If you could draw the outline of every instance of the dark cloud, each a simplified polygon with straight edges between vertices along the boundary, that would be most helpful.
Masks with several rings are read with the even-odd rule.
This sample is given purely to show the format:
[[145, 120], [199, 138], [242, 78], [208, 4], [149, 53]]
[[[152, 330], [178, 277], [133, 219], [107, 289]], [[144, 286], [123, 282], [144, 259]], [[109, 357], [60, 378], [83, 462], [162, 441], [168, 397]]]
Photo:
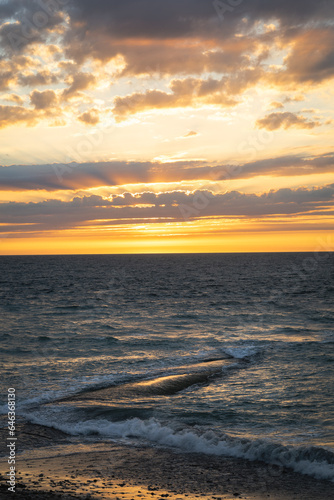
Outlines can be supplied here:
[[15, 15], [18, 11], [22, 5], [22, 1], [18, 0], [5, 0], [0, 3], [0, 19], [6, 19], [15, 16]]
[[[104, 0], [92, 3], [88, 0], [74, 0], [69, 7], [72, 23], [72, 31], [68, 33], [66, 50], [69, 56], [82, 62], [88, 57], [106, 60], [122, 53], [126, 61], [125, 74], [141, 74], [150, 70], [170, 74], [199, 74], [210, 71], [233, 74], [236, 69], [252, 68], [255, 62], [250, 60], [259, 49], [259, 42], [268, 47], [258, 57], [259, 64], [267, 57], [274, 42], [292, 48], [284, 66], [281, 70], [270, 69], [268, 77], [269, 81], [279, 86], [290, 85], [294, 82], [316, 83], [334, 77], [334, 31], [327, 21], [334, 17], [334, 3], [323, 0], [280, 1], [274, 0], [248, 0], [231, 9], [222, 23], [212, 3], [205, 0], [172, 0], [168, 2], [161, 0], [128, 0], [123, 2]], [[262, 20], [267, 22], [278, 21], [281, 27], [276, 31], [260, 34], [251, 30]], [[252, 84], [252, 73], [243, 76]]]
[[[248, 58], [250, 54], [254, 54], [260, 41], [268, 47], [258, 61], [269, 55], [269, 47], [275, 40], [292, 45], [293, 50], [286, 62], [287, 67], [279, 71], [271, 71], [277, 84], [292, 81], [322, 80], [333, 76], [333, 55], [332, 31], [327, 22], [334, 14], [334, 4], [325, 0], [318, 2], [311, 0], [293, 2], [270, 0], [249, 0], [234, 7], [229, 14], [228, 22], [224, 22], [223, 26], [211, 2], [204, 0], [174, 0], [167, 2], [163, 0], [128, 0], [123, 2], [102, 0], [93, 3], [88, 0], [72, 0], [67, 7], [71, 21], [70, 29], [66, 33], [64, 41], [66, 53], [69, 57], [81, 63], [91, 57], [105, 61], [121, 53], [125, 58], [127, 64], [123, 74], [140, 74], [150, 71], [159, 71], [166, 74], [199, 74], [205, 71], [230, 72], [237, 68], [246, 67], [249, 62]], [[261, 21], [279, 21], [282, 29], [275, 33], [269, 33], [247, 36], [252, 30], [252, 26]], [[316, 29], [322, 21], [322, 31], [327, 26], [327, 33], [312, 33], [312, 26]], [[304, 50], [307, 43], [312, 43], [315, 49], [320, 42], [321, 50]], [[236, 37], [240, 32], [244, 32], [244, 37]]]
[[333, 4], [327, 0], [321, 0], [317, 1], [313, 0], [297, 0], [293, 1], [287, 0], [250, 0], [247, 5], [243, 5], [247, 2], [242, 2], [244, 11], [250, 19], [255, 20], [261, 19], [268, 20], [276, 19], [281, 21], [282, 24], [286, 26], [297, 26], [302, 23], [311, 22], [315, 22], [328, 19], [334, 12]]
[[183, 38], [211, 29], [229, 32], [229, 26], [234, 26], [243, 17], [247, 17], [251, 21], [279, 19], [283, 24], [293, 26], [310, 21], [326, 20], [334, 11], [333, 4], [326, 0], [297, 0], [293, 2], [289, 0], [251, 0], [240, 2], [226, 13], [229, 17], [228, 22], [224, 23], [223, 29], [213, 2], [205, 0], [147, 0], [99, 0], [94, 2], [90, 0], [72, 0], [68, 7], [73, 22], [80, 23], [91, 30], [104, 30], [109, 34], [114, 34], [118, 38], [139, 37], [160, 39], [165, 38]]
[[76, 22], [93, 31], [101, 30], [110, 35], [120, 38], [139, 37], [160, 39], [171, 38], [182, 38], [198, 32], [203, 22], [211, 20], [215, 17], [215, 12], [211, 2], [204, 0], [171, 0], [167, 2], [163, 0], [127, 0], [120, 2], [116, 0], [99, 0], [93, 3], [89, 0], [73, 0], [69, 6], [72, 22]]
[[57, 103], [57, 97], [56, 93], [52, 90], [46, 90], [41, 92], [37, 90], [34, 90], [31, 94], [30, 96], [31, 104], [34, 105], [35, 109], [44, 110], [50, 108], [55, 107]]
[[266, 159], [247, 163], [240, 165], [228, 165], [210, 166], [196, 161], [165, 163], [141, 162], [124, 162], [118, 161], [77, 164], [21, 165], [13, 165], [9, 167], [0, 167], [0, 185], [3, 190], [74, 190], [105, 186], [114, 186], [128, 184], [166, 182], [192, 181], [197, 180], [220, 181], [241, 178], [250, 178], [260, 175], [288, 176], [316, 174], [334, 171], [334, 154], [330, 153], [313, 157], [291, 155]]
[[8, 17], [0, 17], [4, 21], [0, 28], [0, 43], [3, 51], [10, 56], [16, 53], [22, 53], [31, 46], [37, 43], [46, 43], [49, 36], [53, 31], [57, 31], [59, 27], [64, 21], [63, 3], [68, 3], [61, 0], [54, 0], [54, 3], [58, 8], [50, 10], [45, 6], [48, 4], [47, 0], [21, 0], [15, 1], [12, 2], [11, 12], [7, 14]]
[[[306, 214], [324, 214], [328, 215], [333, 213], [334, 185], [324, 187], [308, 189], [303, 188], [295, 189], [281, 189], [260, 195], [252, 194], [245, 194], [234, 191], [223, 194], [214, 194], [209, 191], [198, 191], [191, 193], [177, 191], [158, 194], [147, 192], [137, 195], [126, 193], [121, 196], [116, 196], [112, 199], [104, 199], [98, 196], [85, 197], [81, 198], [77, 197], [68, 202], [53, 200], [36, 203], [1, 203], [0, 224], [32, 224], [24, 230], [28, 232], [83, 227], [96, 224], [101, 225], [132, 224], [142, 220], [146, 223], [164, 222], [181, 221], [185, 218], [196, 219], [203, 217], [217, 216], [237, 218], [296, 216]], [[7, 226], [0, 226], [3, 233], [9, 230]]]
[[[227, 43], [227, 50], [220, 54], [211, 54], [212, 63], [220, 68], [234, 65], [232, 54], [237, 57], [240, 50], [231, 48], [231, 37], [243, 27], [249, 32], [251, 27], [260, 21], [268, 21], [277, 20], [281, 22], [286, 36], [293, 35], [289, 30], [309, 24], [316, 25], [320, 22], [327, 22], [334, 14], [334, 3], [326, 0], [300, 0], [293, 2], [286, 0], [278, 2], [274, 0], [247, 0], [236, 5], [228, 12], [228, 22], [222, 23], [211, 1], [203, 0], [127, 0], [116, 0], [62, 0], [12, 0], [9, 4], [1, 5], [1, 12], [4, 20], [12, 20], [3, 24], [0, 30], [4, 49], [9, 42], [8, 37], [10, 32], [27, 37], [26, 44], [45, 41], [43, 36], [64, 22], [64, 14], [69, 14], [70, 26], [63, 37], [68, 54], [72, 57], [83, 60], [92, 56], [102, 60], [109, 59], [121, 51], [117, 45], [126, 40], [130, 55], [136, 46], [136, 40], [161, 42], [162, 41], [173, 41], [175, 46], [178, 40], [193, 39], [194, 42], [200, 40], [214, 41], [223, 40]], [[129, 67], [136, 65], [135, 58], [129, 55]], [[246, 41], [234, 38], [233, 43], [236, 47]], [[248, 50], [254, 41], [247, 40]], [[152, 65], [152, 61], [147, 61], [147, 65]], [[248, 19], [248, 23], [244, 23], [244, 18]], [[150, 49], [155, 51], [152, 43]], [[272, 35], [266, 34], [267, 38]]]
[[55, 84], [59, 83], [59, 74], [52, 73], [52, 72], [46, 69], [38, 72], [31, 72], [27, 74], [23, 74], [19, 75], [17, 81], [19, 85], [23, 86], [27, 86], [31, 87], [48, 85]]
[[0, 168], [0, 185], [5, 189], [44, 189], [48, 190], [69, 189], [77, 189], [102, 186], [107, 185], [113, 186], [125, 183], [138, 182], [148, 182], [153, 177], [150, 173], [150, 168], [154, 164], [136, 162], [130, 163], [114, 161], [116, 162], [78, 164], [74, 163], [66, 164], [32, 165], [15, 165]]

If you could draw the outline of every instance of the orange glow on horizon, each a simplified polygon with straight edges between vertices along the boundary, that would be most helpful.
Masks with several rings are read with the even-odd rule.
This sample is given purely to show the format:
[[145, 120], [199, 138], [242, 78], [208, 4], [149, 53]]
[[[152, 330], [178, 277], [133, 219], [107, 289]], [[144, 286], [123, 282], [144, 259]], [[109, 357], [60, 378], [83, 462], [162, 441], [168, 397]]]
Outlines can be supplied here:
[[141, 235], [137, 237], [113, 239], [109, 236], [93, 238], [91, 234], [84, 237], [76, 238], [70, 235], [66, 236], [50, 235], [46, 237], [9, 239], [4, 238], [0, 239], [0, 255], [58, 255], [67, 254], [71, 255], [82, 254], [162, 254], [185, 253], [249, 253], [284, 252], [334, 252], [334, 240], [332, 232], [304, 232], [296, 233], [275, 231], [263, 233], [257, 232], [251, 234], [239, 233], [232, 233], [221, 236], [178, 236], [164, 238]]

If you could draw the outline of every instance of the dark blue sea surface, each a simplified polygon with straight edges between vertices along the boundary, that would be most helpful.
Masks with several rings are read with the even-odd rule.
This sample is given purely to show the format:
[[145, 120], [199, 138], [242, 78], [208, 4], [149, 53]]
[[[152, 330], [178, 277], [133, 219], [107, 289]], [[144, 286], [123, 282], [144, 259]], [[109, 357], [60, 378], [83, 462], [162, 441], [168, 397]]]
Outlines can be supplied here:
[[176, 448], [181, 451], [259, 459], [286, 466], [303, 473], [334, 480], [334, 368], [334, 254], [289, 254], [239, 254], [1, 257], [0, 296], [1, 326], [1, 413], [6, 414], [7, 387], [17, 388], [18, 413], [28, 421], [54, 427], [76, 436], [84, 442], [115, 440]]

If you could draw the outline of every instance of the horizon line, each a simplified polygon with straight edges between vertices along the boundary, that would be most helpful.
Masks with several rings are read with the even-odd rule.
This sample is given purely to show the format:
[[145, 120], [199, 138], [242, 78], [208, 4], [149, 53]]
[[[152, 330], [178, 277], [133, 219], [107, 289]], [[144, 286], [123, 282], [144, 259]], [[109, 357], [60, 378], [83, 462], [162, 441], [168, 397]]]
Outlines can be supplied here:
[[334, 250], [314, 251], [302, 251], [304, 250], [296, 251], [255, 251], [247, 252], [249, 251], [231, 252], [155, 252], [125, 253], [74, 253], [54, 254], [50, 253], [40, 254], [0, 254], [0, 258], [3, 257], [49, 257], [80, 256], [142, 256], [165, 255], [229, 255], [252, 254], [301, 254], [299, 253], [308, 254], [312, 254], [317, 253], [321, 254], [334, 253]]

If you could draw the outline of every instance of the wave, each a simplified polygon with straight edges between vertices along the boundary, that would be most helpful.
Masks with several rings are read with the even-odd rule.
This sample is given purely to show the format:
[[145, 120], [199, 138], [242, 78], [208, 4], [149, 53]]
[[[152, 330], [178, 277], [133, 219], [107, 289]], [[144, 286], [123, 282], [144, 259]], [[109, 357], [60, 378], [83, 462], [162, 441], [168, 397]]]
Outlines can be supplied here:
[[[20, 401], [19, 407], [26, 409], [44, 404], [49, 404], [62, 401], [88, 399], [93, 395], [94, 399], [99, 399], [99, 392], [110, 391], [109, 399], [113, 399], [117, 396], [125, 397], [139, 395], [171, 395], [186, 389], [189, 387], [207, 383], [213, 378], [221, 376], [226, 372], [232, 369], [244, 368], [248, 366], [242, 362], [247, 362], [251, 356], [257, 354], [260, 350], [252, 346], [245, 347], [215, 348], [206, 349], [173, 358], [168, 357], [157, 360], [159, 364], [145, 365], [145, 372], [110, 373], [87, 377], [83, 376], [72, 380], [71, 384], [61, 389], [50, 389], [35, 396], [29, 396]], [[115, 337], [108, 336], [101, 340], [113, 343], [119, 340]], [[13, 353], [29, 353], [26, 349], [12, 348]], [[50, 337], [46, 336], [39, 336], [41, 342], [47, 342]], [[0, 348], [0, 352], [4, 351], [8, 354], [10, 348]]]
[[[170, 427], [162, 424], [153, 418], [145, 421], [138, 418], [134, 418], [121, 422], [111, 422], [105, 419], [97, 420], [88, 420], [66, 425], [58, 424], [54, 425], [55, 428], [72, 435], [83, 436], [98, 436], [114, 439], [140, 439], [152, 445], [167, 446], [181, 451], [239, 458], [243, 458], [252, 461], [263, 461], [270, 464], [287, 467], [297, 472], [315, 477], [319, 479], [326, 479], [334, 482], [334, 455], [332, 451], [317, 447], [299, 447], [285, 446], [265, 440], [254, 440], [237, 438], [226, 435], [220, 436], [212, 430], [206, 431], [202, 433], [198, 430], [188, 430], [176, 431]], [[45, 425], [50, 425], [35, 418], [34, 423]]]
[[49, 341], [52, 339], [48, 336], [42, 335], [43, 336], [39, 336], [37, 339], [37, 340], [42, 342]]
[[4, 340], [12, 337], [12, 335], [8, 333], [2, 333], [4, 334], [0, 334], [0, 340]]
[[[224, 347], [204, 348], [200, 349], [196, 352], [188, 352], [188, 354], [159, 359], [160, 369], [165, 369], [167, 370], [191, 367], [192, 365], [213, 362], [211, 361], [240, 360], [247, 359], [257, 355], [263, 351], [263, 347], [254, 345], [244, 346], [232, 346], [230, 343], [228, 347]], [[157, 370], [157, 366], [152, 364], [152, 370]]]
[[119, 339], [117, 337], [109, 336], [102, 336], [100, 337], [94, 338], [94, 341], [98, 340], [105, 341], [107, 343], [114, 343], [119, 342]]
[[34, 350], [21, 347], [15, 347], [9, 346], [11, 347], [0, 347], [0, 354], [11, 355], [13, 354], [14, 355], [29, 354], [33, 352], [33, 351]]
[[142, 378], [126, 383], [112, 384], [111, 386], [97, 389], [89, 387], [73, 396], [67, 397], [59, 401], [80, 401], [84, 400], [105, 401], [112, 401], [140, 397], [144, 395], [148, 397], [153, 396], [166, 396], [176, 394], [192, 386], [200, 385], [208, 383], [216, 377], [221, 376], [229, 370], [244, 366], [243, 362], [233, 362], [225, 358], [217, 360], [198, 363], [181, 367], [174, 367], [174, 370], [178, 369], [181, 373], [176, 374], [166, 375], [167, 368], [161, 375], [150, 378]]
[[261, 351], [262, 350], [255, 346], [244, 346], [242, 347], [241, 347], [222, 348], [222, 351], [226, 353], [228, 355], [236, 359], [245, 359], [253, 356], [260, 353]]
[[[245, 368], [250, 356], [259, 352], [254, 346], [250, 347], [203, 350], [183, 356], [172, 358], [161, 358], [158, 366], [154, 363], [150, 366], [145, 366], [145, 372], [123, 373], [109, 373], [88, 377], [84, 376], [72, 381], [70, 385], [58, 390], [47, 390], [37, 396], [28, 397], [21, 401], [20, 405], [23, 409], [40, 405], [72, 400], [92, 399], [113, 400], [117, 397], [130, 397], [146, 395], [172, 395], [194, 385], [204, 384], [216, 377], [223, 376], [228, 370]], [[107, 337], [106, 340], [112, 343], [119, 340], [114, 337]]]
[[134, 389], [135, 392], [156, 395], [172, 395], [194, 385], [206, 383], [215, 376], [222, 374], [222, 366], [218, 366], [198, 372], [179, 375], [172, 375], [158, 378], [146, 381], [138, 382], [134, 384], [129, 384], [128, 388]]

